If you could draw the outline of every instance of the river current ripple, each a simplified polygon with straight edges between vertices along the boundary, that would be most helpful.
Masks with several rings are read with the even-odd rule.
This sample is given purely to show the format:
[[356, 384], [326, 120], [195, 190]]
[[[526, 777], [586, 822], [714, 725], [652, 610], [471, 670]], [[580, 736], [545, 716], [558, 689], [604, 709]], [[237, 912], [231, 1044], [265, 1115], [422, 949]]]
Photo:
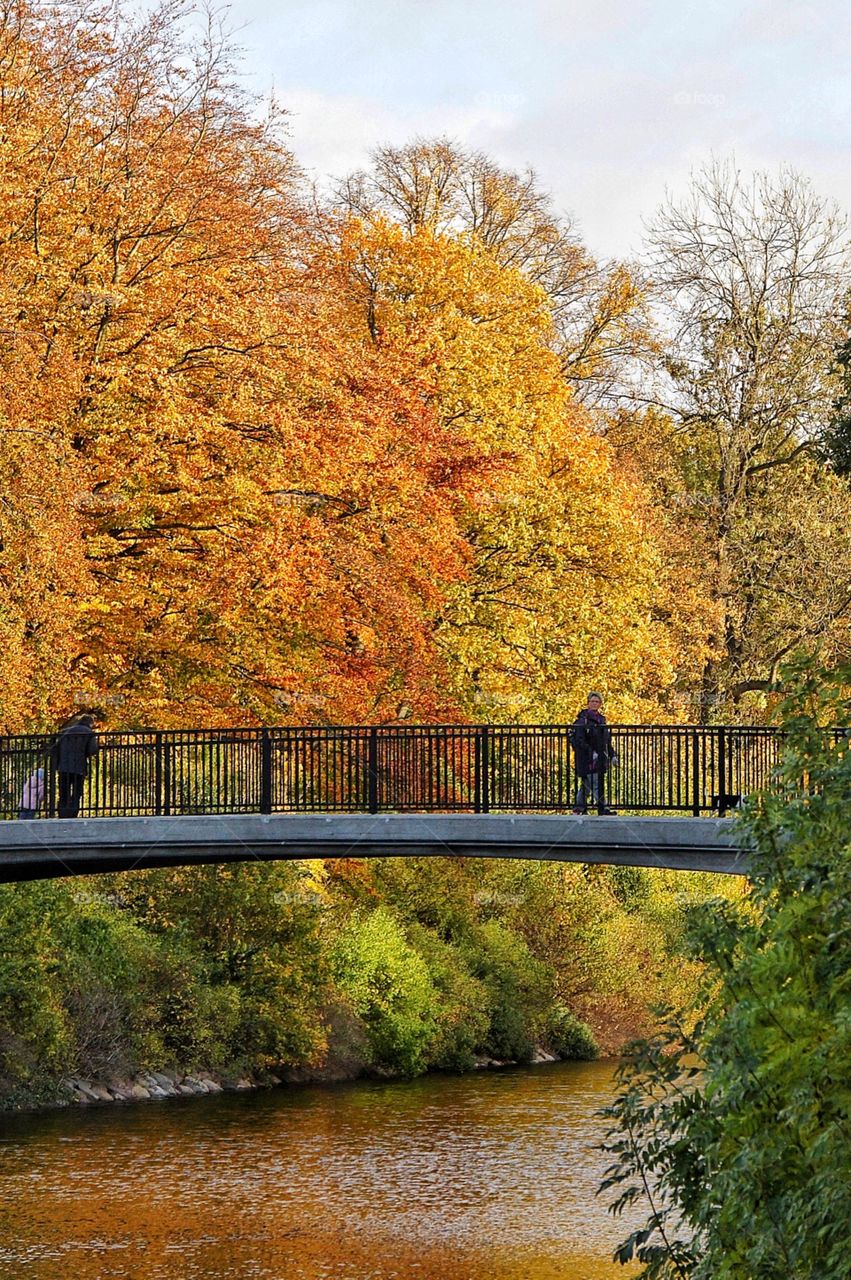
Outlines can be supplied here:
[[0, 1118], [0, 1280], [401, 1280], [613, 1280], [628, 1274], [610, 1261], [612, 1249], [630, 1227], [611, 1218], [596, 1192], [607, 1158], [597, 1149], [603, 1130], [595, 1113], [613, 1094], [613, 1064], [592, 1062], [490, 1071], [464, 1077], [434, 1076], [412, 1082], [362, 1082], [340, 1086], [315, 1086]]

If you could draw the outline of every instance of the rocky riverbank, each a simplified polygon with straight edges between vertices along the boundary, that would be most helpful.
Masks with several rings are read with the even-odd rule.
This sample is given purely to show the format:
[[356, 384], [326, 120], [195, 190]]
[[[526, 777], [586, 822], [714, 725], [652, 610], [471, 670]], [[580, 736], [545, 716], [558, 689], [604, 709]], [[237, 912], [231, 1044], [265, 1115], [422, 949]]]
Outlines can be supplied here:
[[213, 1073], [203, 1072], [185, 1074], [174, 1071], [154, 1071], [108, 1082], [89, 1080], [74, 1076], [62, 1080], [55, 1106], [134, 1102], [139, 1101], [160, 1100], [172, 1097], [201, 1096], [220, 1093], [226, 1090], [245, 1090], [261, 1087], [269, 1087], [283, 1083], [282, 1079], [273, 1073], [254, 1074], [235, 1077], [223, 1077]]
[[[312, 1071], [306, 1070], [273, 1072], [264, 1070], [231, 1075], [208, 1071], [185, 1073], [169, 1069], [139, 1073], [135, 1075], [107, 1080], [92, 1080], [77, 1076], [67, 1076], [61, 1081], [55, 1098], [33, 1102], [22, 1101], [14, 1110], [47, 1109], [54, 1107], [103, 1105], [163, 1100], [173, 1098], [209, 1096], [227, 1091], [242, 1091], [286, 1085], [340, 1082], [366, 1074], [392, 1079], [391, 1072], [366, 1073], [362, 1070], [330, 1069], [326, 1067]], [[476, 1059], [475, 1068], [479, 1070], [495, 1069], [517, 1063], [489, 1058]], [[533, 1065], [558, 1061], [557, 1055], [538, 1047], [532, 1060]]]

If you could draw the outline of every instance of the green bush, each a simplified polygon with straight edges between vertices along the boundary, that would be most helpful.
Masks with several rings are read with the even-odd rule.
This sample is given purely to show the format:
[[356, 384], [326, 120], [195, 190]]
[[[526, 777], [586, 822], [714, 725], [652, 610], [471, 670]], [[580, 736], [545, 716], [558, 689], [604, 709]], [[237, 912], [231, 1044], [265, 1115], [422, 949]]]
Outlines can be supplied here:
[[553, 1007], [548, 1016], [546, 1030], [546, 1043], [561, 1059], [584, 1060], [592, 1060], [598, 1056], [599, 1048], [590, 1027], [574, 1015], [566, 1006], [558, 1004]]
[[161, 1050], [158, 1056], [153, 1052], [153, 1044], [145, 1055], [146, 1065], [228, 1070], [239, 1056], [236, 1047], [240, 1044], [243, 1013], [240, 989], [236, 984], [210, 983], [198, 958], [183, 958], [169, 947], [167, 969], [163, 972], [158, 1005], [157, 1036]]
[[60, 1073], [67, 1063], [72, 1039], [72, 1030], [64, 1003], [61, 976], [61, 957], [51, 930], [51, 915], [55, 907], [67, 911], [67, 896], [59, 885], [48, 883], [0, 885], [0, 1074], [20, 1082], [33, 1082], [46, 1073]]
[[53, 936], [61, 964], [63, 999], [73, 1030], [73, 1048], [66, 1068], [85, 1075], [107, 1077], [163, 1064], [170, 1056], [167, 1045], [175, 1029], [170, 1020], [172, 1002], [184, 988], [194, 989], [188, 977], [192, 971], [184, 959], [180, 946], [151, 933], [105, 895], [73, 887], [68, 892], [67, 909], [52, 913]]
[[382, 902], [395, 909], [406, 922], [422, 925], [443, 940], [455, 942], [466, 936], [477, 921], [481, 894], [482, 862], [478, 860], [427, 857], [423, 858], [386, 858], [374, 860], [371, 865], [376, 890]]
[[485, 984], [470, 974], [458, 949], [443, 941], [428, 929], [415, 925], [408, 930], [411, 943], [425, 962], [436, 994], [435, 1031], [427, 1051], [427, 1065], [432, 1068], [450, 1071], [467, 1071], [475, 1066], [476, 1053], [487, 1039], [490, 1024], [489, 1012], [490, 998]]
[[496, 920], [489, 920], [479, 927], [461, 949], [471, 973], [484, 984], [489, 996], [489, 1027], [482, 1047], [485, 1053], [499, 1060], [529, 1062], [533, 1056], [536, 1042], [541, 1035], [553, 993], [553, 972], [534, 956], [523, 938]]
[[198, 1061], [207, 1056], [208, 1065], [301, 1065], [317, 1060], [326, 1045], [321, 1009], [327, 997], [330, 973], [320, 934], [321, 905], [305, 886], [305, 870], [287, 863], [193, 868], [148, 873], [136, 879], [127, 906], [163, 941], [167, 954], [188, 980], [188, 989], [170, 984], [169, 1002], [182, 1013], [178, 1027], [167, 1031], [165, 1042], [174, 1053], [189, 1053]]
[[331, 960], [335, 980], [366, 1027], [373, 1065], [414, 1076], [427, 1066], [428, 1050], [436, 1034], [438, 997], [425, 962], [408, 941], [399, 922], [387, 908], [381, 907], [369, 913], [357, 912], [347, 921], [332, 945]]
[[652, 892], [651, 882], [648, 873], [642, 868], [626, 866], [612, 866], [607, 869], [607, 880], [613, 895], [626, 911], [632, 913], [639, 912], [648, 905]]

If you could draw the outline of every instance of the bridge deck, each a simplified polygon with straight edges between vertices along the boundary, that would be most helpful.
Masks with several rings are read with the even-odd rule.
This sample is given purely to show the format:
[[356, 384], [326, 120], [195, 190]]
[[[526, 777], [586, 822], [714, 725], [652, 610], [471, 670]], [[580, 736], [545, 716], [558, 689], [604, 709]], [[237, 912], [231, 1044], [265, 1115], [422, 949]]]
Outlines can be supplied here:
[[530, 814], [406, 814], [216, 815], [26, 820], [0, 823], [0, 883], [168, 866], [248, 861], [293, 860], [317, 857], [436, 856], [452, 855], [610, 864], [748, 875], [748, 857], [730, 819]]

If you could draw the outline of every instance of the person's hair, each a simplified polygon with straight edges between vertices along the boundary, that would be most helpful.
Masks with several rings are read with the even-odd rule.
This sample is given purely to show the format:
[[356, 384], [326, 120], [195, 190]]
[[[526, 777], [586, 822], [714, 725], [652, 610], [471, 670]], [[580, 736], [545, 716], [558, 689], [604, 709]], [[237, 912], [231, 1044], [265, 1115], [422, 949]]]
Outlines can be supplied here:
[[84, 725], [91, 728], [94, 723], [94, 717], [89, 713], [81, 714], [77, 719], [77, 723]]
[[588, 692], [587, 699], [589, 702], [592, 697], [598, 699], [601, 703], [604, 701], [603, 697], [601, 693], [594, 691]]

